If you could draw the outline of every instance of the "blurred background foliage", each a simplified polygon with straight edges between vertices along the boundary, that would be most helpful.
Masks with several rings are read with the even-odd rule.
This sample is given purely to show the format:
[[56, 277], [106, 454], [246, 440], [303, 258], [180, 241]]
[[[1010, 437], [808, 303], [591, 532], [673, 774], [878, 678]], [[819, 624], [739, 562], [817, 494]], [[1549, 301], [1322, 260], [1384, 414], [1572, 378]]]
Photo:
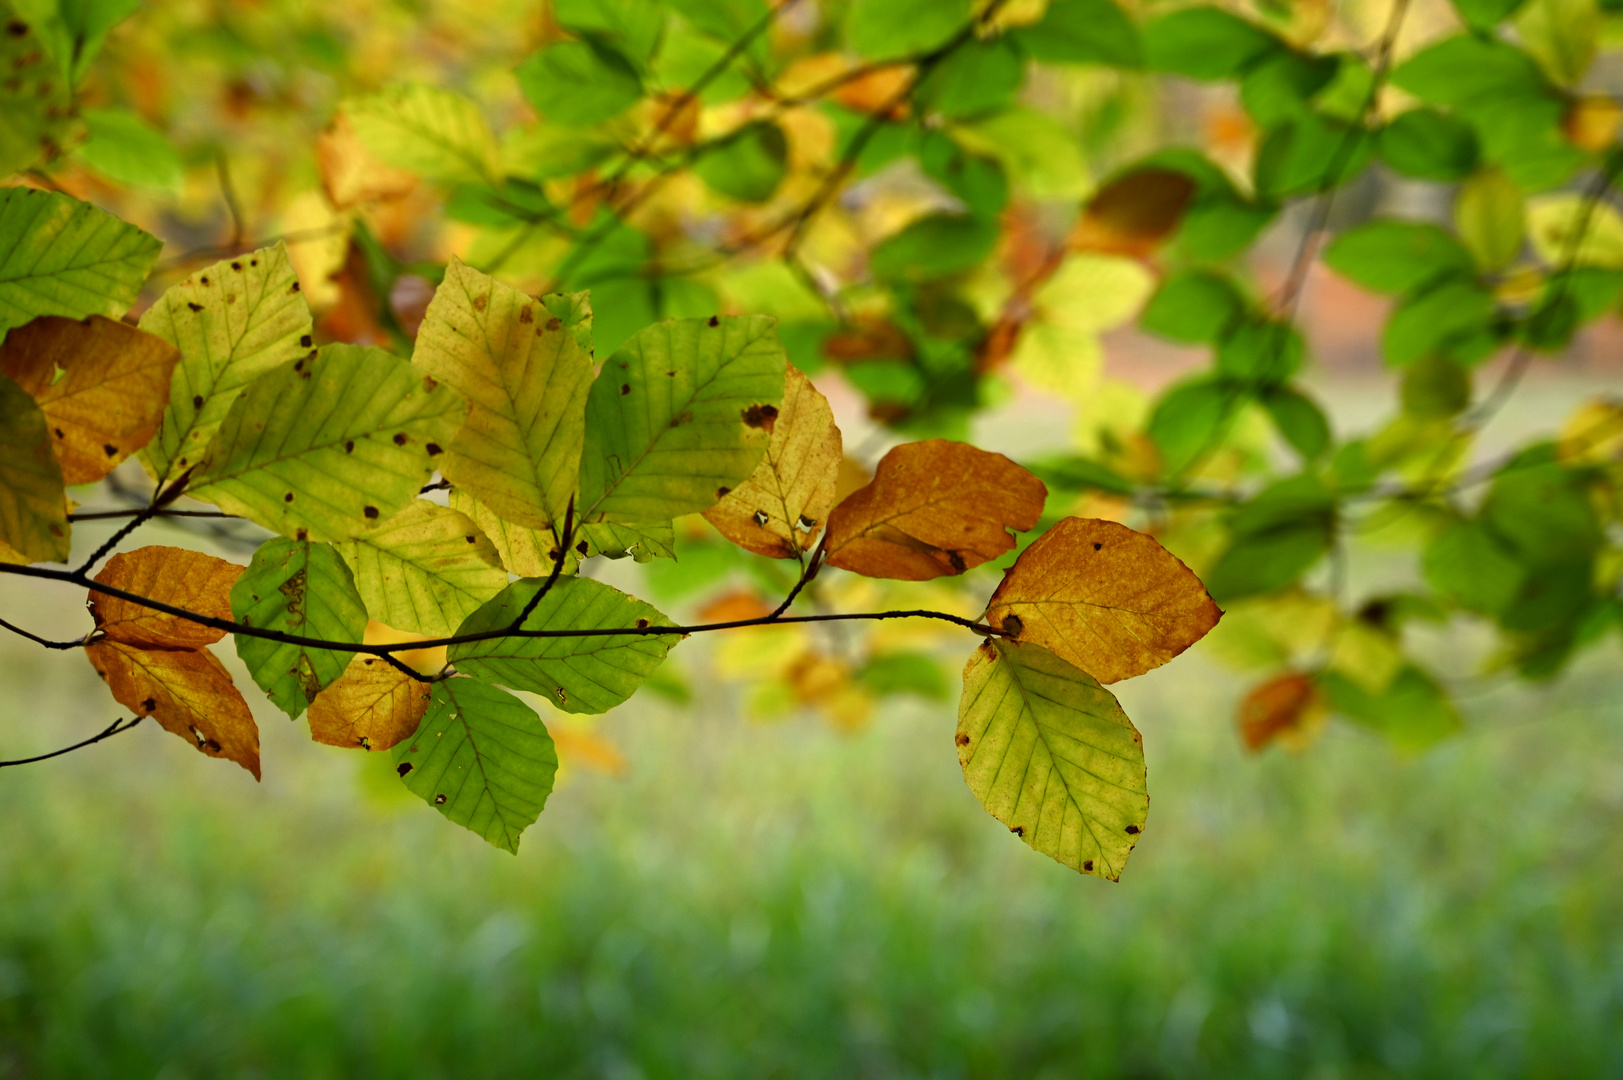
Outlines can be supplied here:
[[[325, 339], [406, 348], [452, 255], [528, 290], [590, 289], [603, 351], [660, 317], [773, 313], [792, 358], [832, 399], [848, 446], [843, 495], [895, 441], [942, 435], [1016, 455], [1050, 485], [1048, 514], [1111, 517], [1152, 533], [1199, 572], [1228, 615], [1198, 651], [1123, 699], [1147, 735], [1158, 813], [1126, 886], [1107, 895], [1035, 862], [952, 789], [930, 725], [948, 714], [956, 682], [936, 628], [764, 629], [680, 651], [661, 694], [590, 727], [547, 714], [574, 779], [516, 866], [428, 828], [349, 775], [375, 766], [312, 761], [260, 796], [124, 745], [88, 761], [0, 775], [8, 827], [0, 937], [0, 1071], [175, 1075], [403, 1072], [492, 1076], [538, 1060], [567, 1075], [1076, 1075], [1602, 1075], [1622, 1068], [1623, 984], [1610, 847], [1620, 815], [1616, 683], [1622, 414], [1615, 388], [1623, 222], [1614, 206], [1623, 23], [1610, 0], [1274, 0], [1215, 6], [1087, 0], [325, 0], [16, 0], [0, 60], [28, 73], [0, 85], [0, 171], [98, 203], [167, 242], [151, 294], [214, 259], [285, 237]], [[672, 610], [726, 619], [768, 611], [793, 581], [782, 566], [743, 556], [697, 518], [679, 523], [675, 559], [597, 570]], [[9, 643], [8, 757], [58, 745], [83, 717], [74, 682]], [[829, 611], [915, 606], [975, 616], [1009, 560], [924, 586], [820, 577], [809, 599]], [[234, 535], [218, 530], [167, 541], [229, 552]], [[1279, 740], [1304, 756], [1241, 757]], [[764, 734], [734, 717], [793, 720]]]

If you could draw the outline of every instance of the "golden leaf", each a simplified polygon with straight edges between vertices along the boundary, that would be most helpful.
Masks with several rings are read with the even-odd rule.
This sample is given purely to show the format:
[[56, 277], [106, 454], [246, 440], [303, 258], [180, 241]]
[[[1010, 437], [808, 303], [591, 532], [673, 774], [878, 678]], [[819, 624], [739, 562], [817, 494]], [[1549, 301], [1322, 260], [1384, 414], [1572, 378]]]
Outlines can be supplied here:
[[[197, 613], [227, 620], [233, 619], [228, 593], [245, 568], [240, 565], [190, 550], [163, 546], [149, 546], [113, 556], [94, 581]], [[222, 639], [225, 632], [93, 590], [89, 606], [99, 629], [108, 637], [132, 645], [195, 649]]]
[[1193, 572], [1152, 537], [1111, 521], [1066, 517], [1024, 551], [991, 598], [987, 619], [1013, 638], [1038, 643], [1105, 685], [1144, 673], [1175, 657], [1217, 625], [1222, 613]]
[[771, 439], [764, 458], [751, 476], [703, 514], [726, 538], [748, 551], [774, 558], [792, 558], [813, 546], [835, 501], [836, 482], [842, 458], [842, 440], [828, 402], [805, 375], [789, 365], [782, 405], [772, 425]]
[[309, 706], [308, 715], [312, 737], [316, 742], [334, 746], [380, 751], [388, 749], [415, 733], [431, 699], [431, 685], [411, 678], [379, 657], [357, 655], [349, 664], [344, 673], [315, 697]]
[[831, 513], [826, 547], [828, 564], [872, 577], [917, 581], [960, 573], [1009, 551], [1016, 541], [1008, 529], [1027, 530], [1036, 524], [1046, 500], [1046, 487], [1028, 471], [1003, 456], [957, 442], [937, 439], [895, 446], [880, 462], [873, 481], [843, 500]]

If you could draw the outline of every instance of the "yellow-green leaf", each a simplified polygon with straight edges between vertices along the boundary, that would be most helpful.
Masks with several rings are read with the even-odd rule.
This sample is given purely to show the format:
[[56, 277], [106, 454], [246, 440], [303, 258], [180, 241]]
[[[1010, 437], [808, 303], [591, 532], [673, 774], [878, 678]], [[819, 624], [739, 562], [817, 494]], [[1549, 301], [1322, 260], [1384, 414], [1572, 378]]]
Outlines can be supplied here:
[[[550, 529], [532, 529], [506, 521], [472, 495], [460, 488], [453, 487], [448, 494], [451, 507], [468, 516], [492, 543], [503, 566], [516, 576], [544, 578], [551, 573], [554, 553], [558, 551], [557, 541]], [[573, 548], [565, 561], [564, 573], [573, 573], [578, 560]]]
[[455, 92], [419, 84], [396, 86], [366, 97], [347, 101], [342, 107], [354, 131], [369, 151], [385, 164], [413, 172], [427, 180], [446, 183], [491, 183], [499, 177], [499, 155], [496, 141], [478, 105]]
[[367, 534], [335, 545], [354, 575], [356, 586], [371, 617], [395, 629], [434, 636], [448, 636], [471, 613], [506, 587], [509, 579], [491, 542], [465, 514], [420, 498]]
[[42, 315], [63, 315], [76, 319], [95, 314], [120, 317], [134, 300], [162, 247], [157, 238], [89, 204], [62, 194], [25, 187], [0, 188], [0, 333]]

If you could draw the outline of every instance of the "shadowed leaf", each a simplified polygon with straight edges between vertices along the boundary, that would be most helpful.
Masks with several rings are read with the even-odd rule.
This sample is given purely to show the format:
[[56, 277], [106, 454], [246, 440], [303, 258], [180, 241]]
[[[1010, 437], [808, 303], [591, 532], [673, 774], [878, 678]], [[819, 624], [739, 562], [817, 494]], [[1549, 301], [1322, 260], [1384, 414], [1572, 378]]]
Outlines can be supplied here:
[[1182, 172], [1156, 168], [1146, 168], [1130, 172], [1108, 183], [1089, 200], [1070, 238], [1070, 246], [1077, 250], [1147, 258], [1177, 230], [1184, 212], [1197, 190], [1196, 182]]
[[58, 156], [71, 140], [80, 125], [74, 113], [72, 86], [58, 66], [51, 64], [36, 29], [0, 8], [7, 24], [0, 36], [0, 72], [8, 76], [0, 81], [0, 115], [6, 118], [0, 126], [0, 176], [7, 176]]
[[[164, 546], [148, 546], [114, 555], [96, 577], [95, 581], [199, 614], [231, 620], [230, 591], [246, 568], [196, 551]], [[98, 629], [109, 637], [132, 645], [198, 648], [222, 639], [226, 632], [92, 590], [89, 607]]]
[[13, 380], [0, 374], [0, 543], [11, 551], [0, 555], [11, 562], [13, 554], [22, 556], [21, 561], [66, 561], [70, 552], [71, 541], [61, 466], [52, 452], [51, 437], [45, 415], [32, 397]]
[[162, 248], [157, 238], [89, 204], [62, 194], [24, 187], [0, 188], [0, 333], [42, 315], [61, 315], [76, 319], [95, 314], [117, 318], [129, 308]]
[[[499, 516], [489, 507], [461, 488], [453, 487], [449, 494], [450, 506], [470, 518], [491, 542], [503, 566], [510, 572], [519, 576], [544, 578], [551, 573], [557, 542], [550, 529], [532, 529], [509, 522]], [[578, 560], [578, 553], [573, 548], [566, 558], [564, 573], [574, 573]]]
[[384, 751], [414, 734], [430, 703], [430, 685], [411, 678], [379, 657], [356, 655], [342, 674], [311, 701], [307, 715], [312, 736], [316, 742], [339, 747]]
[[466, 515], [420, 498], [364, 536], [335, 545], [354, 575], [356, 586], [371, 616], [397, 630], [447, 637], [472, 612], [507, 586], [508, 577], [491, 542]]

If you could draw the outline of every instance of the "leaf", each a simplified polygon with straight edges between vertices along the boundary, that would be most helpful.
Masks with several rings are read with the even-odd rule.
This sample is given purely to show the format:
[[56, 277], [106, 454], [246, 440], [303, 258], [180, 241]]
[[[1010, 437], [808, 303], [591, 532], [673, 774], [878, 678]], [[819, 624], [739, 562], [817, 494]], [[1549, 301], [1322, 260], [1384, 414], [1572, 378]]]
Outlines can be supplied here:
[[347, 100], [341, 107], [354, 131], [366, 148], [386, 165], [410, 171], [429, 181], [444, 183], [494, 183], [500, 178], [499, 157], [496, 141], [478, 105], [455, 92], [419, 84], [395, 86], [364, 98]]
[[615, 559], [631, 556], [637, 563], [646, 563], [655, 558], [674, 559], [674, 528], [672, 522], [631, 525], [609, 522], [584, 524], [578, 531], [579, 541], [576, 545], [576, 553], [582, 557], [599, 556]]
[[101, 175], [119, 183], [179, 195], [184, 178], [183, 164], [179, 155], [167, 138], [131, 111], [119, 109], [86, 109], [82, 112], [90, 137], [73, 153], [76, 159]]
[[936, 439], [896, 446], [881, 459], [872, 482], [847, 497], [830, 513], [824, 560], [830, 565], [868, 576], [904, 580], [924, 580], [961, 573], [1012, 550], [1016, 538], [1007, 530], [1028, 530], [1038, 522], [1048, 492], [1042, 482], [1008, 458], [962, 443]]
[[49, 64], [37, 29], [25, 18], [10, 17], [10, 13], [0, 9], [0, 16], [6, 16], [4, 31], [0, 36], [0, 69], [7, 77], [0, 80], [0, 116], [5, 116], [5, 123], [0, 125], [0, 176], [8, 176], [60, 155], [76, 130], [71, 82]]
[[1186, 210], [1198, 190], [1195, 181], [1182, 172], [1156, 167], [1132, 169], [1110, 181], [1090, 198], [1068, 242], [1073, 249], [1148, 258], [1176, 232]]
[[1374, 150], [1374, 143], [1368, 132], [1358, 125], [1308, 112], [1286, 120], [1269, 130], [1257, 152], [1254, 173], [1258, 195], [1275, 200], [1324, 190], [1349, 183], [1367, 164]]
[[1243, 391], [1227, 382], [1207, 377], [1199, 377], [1170, 387], [1156, 404], [1146, 431], [1160, 451], [1163, 468], [1168, 476], [1178, 476], [1221, 443], [1237, 407], [1246, 399]]
[[[191, 550], [162, 546], [149, 546], [113, 555], [94, 581], [205, 616], [231, 620], [230, 591], [246, 568], [234, 563]], [[180, 648], [199, 648], [222, 639], [226, 632], [93, 590], [90, 595], [90, 610], [99, 631], [110, 638], [136, 646]]]
[[1294, 375], [1301, 365], [1304, 345], [1299, 333], [1292, 324], [1258, 316], [1241, 319], [1219, 341], [1216, 371], [1220, 376], [1254, 387], [1276, 387]]
[[1409, 58], [1392, 73], [1392, 83], [1429, 103], [1475, 110], [1491, 109], [1519, 99], [1551, 97], [1554, 91], [1530, 56], [1505, 41], [1462, 33], [1432, 45]]
[[506, 587], [509, 579], [491, 542], [465, 514], [418, 498], [374, 529], [354, 539], [338, 543], [336, 549], [352, 571], [357, 589], [371, 617], [395, 629], [437, 637], [451, 635], [467, 616]]
[[658, 45], [665, 19], [665, 12], [658, 0], [556, 0], [553, 13], [559, 24], [574, 33], [595, 36], [610, 43], [634, 63], [644, 65], [650, 60]]
[[521, 833], [538, 818], [552, 789], [558, 763], [554, 744], [539, 716], [515, 696], [472, 679], [456, 678], [434, 684], [431, 701], [415, 737], [398, 743], [393, 751], [397, 769], [407, 787], [450, 820], [473, 831], [493, 845], [516, 853]]
[[872, 59], [881, 59], [927, 52], [943, 44], [970, 22], [972, 4], [967, 0], [852, 0], [845, 18], [845, 41], [848, 47], [859, 55]]
[[11, 7], [31, 23], [51, 56], [56, 60], [68, 85], [80, 83], [109, 31], [138, 8], [140, 0], [11, 0]]
[[725, 537], [748, 551], [774, 558], [792, 558], [813, 547], [834, 504], [836, 480], [842, 455], [842, 440], [827, 400], [802, 373], [791, 365], [787, 369], [782, 406], [772, 428], [767, 452], [753, 474], [703, 514]]
[[13, 561], [13, 554], [23, 557], [18, 561], [67, 561], [71, 543], [62, 471], [53, 453], [46, 417], [32, 397], [8, 377], [0, 376], [0, 545], [11, 550], [0, 554], [7, 561]]
[[1324, 251], [1324, 262], [1333, 270], [1364, 288], [1381, 293], [1407, 292], [1443, 276], [1474, 272], [1474, 264], [1469, 251], [1447, 232], [1433, 224], [1379, 219], [1340, 233]]
[[[939, 183], [964, 204], [970, 214], [980, 217], [995, 217], [1007, 205], [1009, 194], [1007, 177], [1001, 164], [994, 158], [970, 152], [944, 133], [932, 131], [923, 135], [919, 150], [919, 162], [926, 174]], [[814, 318], [822, 317], [819, 310], [812, 313]]]
[[1508, 609], [1523, 589], [1528, 571], [1516, 557], [1516, 553], [1480, 522], [1460, 521], [1443, 528], [1423, 551], [1422, 566], [1427, 583], [1445, 597], [1470, 611], [1496, 616]]
[[447, 452], [436, 461], [444, 476], [505, 520], [532, 529], [558, 529], [577, 488], [592, 362], [564, 320], [550, 311], [550, 305], [568, 298], [534, 299], [453, 259], [420, 328], [412, 363], [468, 399], [467, 422], [453, 438], [444, 441]]
[[924, 76], [913, 90], [913, 99], [921, 108], [950, 120], [964, 119], [999, 112], [1014, 102], [1024, 81], [1026, 70], [1026, 56], [1015, 43], [1001, 36], [984, 41], [971, 40], [947, 55]]
[[1274, 50], [1283, 48], [1282, 43], [1263, 28], [1215, 7], [1199, 6], [1178, 11], [1150, 22], [1142, 28], [1143, 46], [1147, 65], [1151, 70], [1169, 72], [1207, 81], [1231, 77]]
[[1422, 179], [1444, 181], [1463, 179], [1476, 169], [1480, 154], [1477, 136], [1469, 123], [1457, 117], [1429, 108], [1422, 107], [1403, 112], [1378, 133], [1378, 151], [1383, 160], [1396, 171], [1406, 176]]
[[139, 456], [143, 466], [160, 484], [172, 480], [197, 463], [234, 402], [248, 384], [261, 375], [312, 353], [312, 319], [284, 243], [213, 264], [169, 288], [141, 317], [140, 328], [178, 347], [182, 357], [172, 376], [161, 431]]
[[[491, 682], [546, 695], [558, 708], [577, 713], [601, 713], [622, 703], [659, 667], [669, 649], [681, 639], [675, 635], [629, 633], [546, 638], [500, 637], [450, 646], [447, 659], [461, 672]], [[591, 578], [559, 578], [523, 624], [525, 630], [571, 631], [673, 625], [668, 618], [650, 605]], [[468, 618], [457, 631], [458, 636], [507, 629], [542, 586], [541, 580], [525, 579], [515, 582]]]
[[1206, 588], [1217, 601], [1224, 603], [1290, 585], [1328, 551], [1333, 540], [1336, 521], [1336, 501], [1318, 477], [1308, 471], [1277, 482], [1262, 490], [1234, 514], [1228, 523], [1234, 539], [1205, 575]]
[[180, 354], [163, 339], [98, 315], [80, 321], [47, 315], [11, 331], [0, 346], [0, 371], [14, 380], [39, 403], [55, 438], [54, 447], [67, 485], [96, 482], [152, 438], [159, 427], [169, 392], [171, 375]]
[[85, 646], [85, 653], [116, 699], [139, 716], [149, 716], [204, 754], [234, 761], [260, 780], [259, 740], [257, 726], [249, 709], [223, 665], [209, 650], [144, 648], [109, 638]]
[[26, 187], [0, 188], [0, 333], [42, 315], [62, 315], [76, 319], [96, 314], [117, 318], [124, 313], [133, 301], [163, 246], [155, 237], [91, 205], [68, 196]]
[[600, 39], [589, 37], [580, 40], [556, 42], [545, 46], [520, 64], [515, 73], [523, 95], [547, 121], [569, 127], [586, 128], [612, 118], [643, 98], [643, 87], [635, 67], [619, 51]]
[[408, 505], [431, 474], [437, 448], [451, 443], [465, 416], [465, 402], [453, 391], [420, 374], [408, 363], [381, 350], [362, 346], [328, 345], [315, 357], [288, 364], [254, 381], [234, 403], [205, 454], [205, 465], [193, 477], [188, 493], [292, 538], [337, 541], [366, 533]]
[[1139, 67], [1143, 62], [1143, 50], [1136, 27], [1120, 6], [1110, 0], [1051, 0], [1041, 20], [1032, 26], [1013, 29], [1007, 35], [1037, 61], [1062, 63], [1096, 63], [1129, 68]]
[[954, 213], [932, 213], [919, 218], [875, 246], [869, 256], [870, 270], [881, 281], [927, 281], [968, 271], [979, 265], [993, 250], [1000, 234], [996, 220]]
[[[276, 538], [266, 542], [256, 551], [249, 567], [229, 593], [234, 620], [258, 628], [333, 642], [357, 644], [362, 641], [368, 617], [347, 565], [330, 545]], [[236, 634], [236, 650], [255, 680], [278, 707], [295, 720], [317, 694], [344, 672], [352, 654]]]
[[1304, 459], [1311, 460], [1318, 458], [1329, 449], [1332, 437], [1329, 422], [1322, 409], [1309, 397], [1287, 386], [1273, 386], [1264, 391], [1259, 399], [1282, 436]]
[[785, 354], [769, 316], [672, 320], [646, 328], [614, 353], [604, 365], [588, 396], [578, 520], [635, 523], [661, 522], [708, 508], [751, 475], [763, 456], [784, 391]]
[[1405, 666], [1394, 678], [1384, 692], [1373, 693], [1338, 671], [1329, 671], [1320, 676], [1321, 685], [1327, 694], [1332, 708], [1354, 722], [1380, 733], [1399, 749], [1414, 751], [1422, 750], [1457, 732], [1462, 726], [1457, 710], [1443, 689], [1425, 672], [1415, 666]]
[[986, 619], [1015, 639], [1038, 644], [1106, 684], [1139, 675], [1169, 661], [1205, 635], [1222, 616], [1195, 574], [1151, 537], [1110, 521], [1070, 517], [1061, 520], [1023, 551], [990, 600]]
[[1311, 676], [1298, 672], [1289, 672], [1253, 687], [1241, 701], [1238, 711], [1238, 722], [1243, 742], [1248, 750], [1258, 751], [1277, 739], [1294, 749], [1300, 749], [1322, 725], [1326, 707], [1323, 697]]
[[1168, 276], [1143, 311], [1139, 322], [1145, 330], [1174, 341], [1196, 344], [1216, 341], [1245, 310], [1244, 300], [1227, 277], [1206, 270], [1184, 270]]
[[314, 742], [346, 748], [360, 748], [375, 752], [390, 749], [417, 731], [431, 699], [430, 684], [413, 679], [379, 657], [355, 655], [341, 676], [318, 694], [309, 704], [308, 719]]
[[[558, 542], [550, 529], [536, 530], [505, 521], [487, 506], [461, 489], [453, 487], [449, 495], [450, 507], [468, 516], [491, 542], [502, 564], [508, 571], [521, 577], [545, 577], [550, 574]], [[577, 556], [572, 552], [566, 560], [564, 573], [574, 573]]]
[[710, 145], [698, 156], [694, 164], [694, 172], [715, 191], [742, 202], [761, 203], [771, 199], [784, 178], [788, 159], [788, 141], [781, 128], [771, 121], [753, 121]]
[[1572, 87], [1580, 83], [1591, 66], [1600, 43], [1603, 14], [1595, 0], [1527, 0], [1517, 12], [1515, 22], [1522, 46], [1540, 65], [1557, 85]]
[[1567, 264], [1623, 270], [1623, 215], [1604, 202], [1586, 208], [1584, 197], [1574, 194], [1557, 194], [1540, 197], [1530, 203], [1527, 212], [1528, 238], [1541, 261], [1553, 268]]
[[1112, 696], [1087, 675], [1041, 647], [987, 639], [976, 650], [964, 668], [964, 685], [955, 740], [966, 783], [986, 810], [1034, 849], [1080, 872], [1117, 880], [1144, 827], [1149, 803], [1141, 737]]
[[1477, 266], [1487, 272], [1500, 270], [1511, 264], [1520, 253], [1526, 228], [1526, 216], [1524, 198], [1520, 187], [1499, 169], [1489, 168], [1478, 171], [1462, 184], [1455, 198], [1454, 217], [1460, 240], [1474, 257]]
[[1453, 0], [1453, 5], [1460, 15], [1471, 27], [1481, 30], [1491, 30], [1499, 23], [1514, 14], [1527, 0]]
[[1395, 366], [1405, 366], [1430, 355], [1441, 354], [1470, 364], [1483, 359], [1498, 342], [1493, 325], [1497, 310], [1495, 296], [1473, 277], [1445, 279], [1404, 300], [1389, 318], [1382, 334], [1382, 350], [1387, 362]]

